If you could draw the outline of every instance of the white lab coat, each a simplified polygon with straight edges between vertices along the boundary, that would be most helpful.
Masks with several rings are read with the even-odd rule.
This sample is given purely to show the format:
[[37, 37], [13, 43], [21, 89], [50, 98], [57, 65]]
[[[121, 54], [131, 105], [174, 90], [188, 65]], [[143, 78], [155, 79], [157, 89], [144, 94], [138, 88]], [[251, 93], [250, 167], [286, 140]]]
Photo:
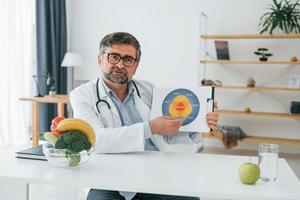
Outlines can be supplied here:
[[[153, 85], [148, 82], [139, 80], [134, 80], [140, 93], [141, 98], [137, 95], [137, 91], [134, 91], [134, 98], [136, 109], [140, 114], [144, 122], [134, 124], [129, 126], [122, 126], [119, 114], [114, 104], [106, 93], [101, 81], [100, 79], [98, 86], [100, 98], [107, 101], [110, 105], [111, 109], [103, 102], [97, 105], [101, 113], [99, 114], [96, 107], [96, 103], [98, 100], [96, 90], [96, 85], [97, 79], [96, 79], [86, 83], [75, 89], [70, 94], [70, 99], [73, 111], [74, 117], [82, 119], [88, 122], [95, 130], [96, 136], [95, 153], [116, 153], [127, 152], [144, 151], [145, 140], [144, 137], [144, 123], [150, 121], [150, 111], [152, 100]], [[168, 151], [172, 149], [168, 141], [172, 141], [175, 143], [181, 140], [192, 141], [188, 135], [179, 133], [179, 134], [170, 138], [165, 138], [159, 135], [155, 134], [151, 136], [151, 140], [160, 151]], [[202, 139], [199, 143], [199, 138], [196, 139], [196, 147], [193, 148], [193, 151], [198, 151], [202, 146]]]

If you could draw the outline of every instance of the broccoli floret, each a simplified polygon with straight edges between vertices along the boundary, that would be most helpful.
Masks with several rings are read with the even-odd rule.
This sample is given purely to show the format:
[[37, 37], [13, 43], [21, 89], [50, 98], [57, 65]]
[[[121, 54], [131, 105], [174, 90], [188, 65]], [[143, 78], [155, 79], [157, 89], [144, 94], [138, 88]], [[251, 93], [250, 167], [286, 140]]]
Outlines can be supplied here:
[[80, 151], [85, 150], [85, 141], [78, 140], [78, 141], [73, 142], [71, 145], [71, 151], [75, 153], [79, 153]]
[[84, 134], [79, 131], [75, 130], [70, 130], [72, 131], [68, 131], [66, 132], [62, 135], [64, 138], [65, 143], [69, 144], [69, 145], [76, 141], [86, 141], [88, 140], [85, 134]]
[[61, 135], [56, 142], [55, 144], [55, 148], [58, 149], [67, 149], [67, 144], [65, 142], [63, 137]]
[[76, 130], [70, 130], [61, 135], [58, 140], [55, 144], [55, 148], [63, 149], [67, 149], [71, 152], [76, 153], [78, 153], [83, 150], [88, 150], [90, 149], [92, 145], [91, 144], [88, 140], [87, 136], [81, 132]]
[[90, 146], [92, 146], [90, 142], [87, 140], [85, 143], [85, 148], [83, 149], [88, 150], [92, 147]]
[[68, 160], [68, 163], [70, 167], [77, 166], [80, 161], [81, 160], [79, 152], [85, 150], [89, 151], [92, 145], [85, 134], [79, 131], [75, 130], [69, 130], [71, 131], [67, 131], [61, 135], [58, 139], [55, 144], [55, 148], [60, 149], [66, 149], [65, 153]]

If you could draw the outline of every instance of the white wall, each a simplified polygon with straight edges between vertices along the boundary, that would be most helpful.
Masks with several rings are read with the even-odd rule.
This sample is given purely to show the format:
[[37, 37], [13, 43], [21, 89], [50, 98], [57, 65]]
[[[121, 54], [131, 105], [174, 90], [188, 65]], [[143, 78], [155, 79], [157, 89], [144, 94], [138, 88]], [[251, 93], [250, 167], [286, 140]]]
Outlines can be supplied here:
[[[96, 63], [96, 59], [100, 39], [108, 33], [116, 31], [127, 31], [136, 36], [142, 45], [142, 58], [136, 77], [150, 81], [160, 86], [194, 86], [198, 84], [200, 79], [200, 32], [200, 15], [203, 10], [208, 16], [208, 33], [215, 34], [228, 33], [258, 33], [259, 18], [271, 2], [271, 0], [246, 0], [242, 1], [230, 0], [136, 0], [116, 0], [112, 1], [96, 0], [83, 1], [73, 0], [71, 4], [71, 40], [70, 49], [83, 55], [86, 62], [86, 68], [75, 68], [75, 79], [91, 79], [99, 76], [100, 72]], [[256, 80], [258, 85], [281, 86], [287, 86], [289, 73], [300, 73], [299, 67], [283, 66], [268, 66], [264, 65], [256, 66], [238, 65], [232, 66], [208, 65], [206, 77], [212, 79], [218, 79], [228, 85], [245, 85], [249, 76], [253, 76]], [[288, 112], [290, 100], [300, 100], [300, 94], [284, 92], [265, 92], [217, 91], [217, 97], [220, 108], [241, 109], [249, 107], [254, 111]], [[288, 119], [222, 117], [221, 123], [226, 124], [239, 125], [248, 133], [259, 135], [296, 138], [300, 138], [300, 121]], [[232, 59], [258, 59], [252, 52], [259, 47], [267, 47], [275, 55], [271, 60], [287, 60], [294, 56], [300, 57], [299, 49], [300, 39], [296, 40], [241, 40], [229, 41], [230, 55]], [[210, 57], [215, 57], [215, 51], [213, 47], [213, 41], [208, 41]]]

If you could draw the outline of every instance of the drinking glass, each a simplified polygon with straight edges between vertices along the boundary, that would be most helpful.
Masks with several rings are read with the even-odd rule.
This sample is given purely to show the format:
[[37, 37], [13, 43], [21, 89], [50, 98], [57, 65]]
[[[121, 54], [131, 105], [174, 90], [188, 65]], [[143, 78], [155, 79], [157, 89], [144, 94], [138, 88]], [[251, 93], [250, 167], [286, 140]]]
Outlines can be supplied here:
[[275, 181], [277, 177], [278, 163], [278, 145], [274, 144], [273, 144], [264, 143], [259, 145], [259, 152], [258, 150], [259, 159], [258, 163], [260, 168], [260, 180], [266, 182]]

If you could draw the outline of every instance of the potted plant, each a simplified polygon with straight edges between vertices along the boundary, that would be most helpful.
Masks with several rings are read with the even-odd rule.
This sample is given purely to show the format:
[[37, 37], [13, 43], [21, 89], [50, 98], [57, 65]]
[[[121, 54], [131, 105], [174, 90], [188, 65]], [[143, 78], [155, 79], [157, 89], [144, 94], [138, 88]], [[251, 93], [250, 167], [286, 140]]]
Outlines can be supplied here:
[[268, 12], [262, 15], [259, 25], [261, 28], [260, 34], [267, 32], [270, 34], [272, 34], [274, 30], [279, 28], [279, 29], [285, 33], [300, 33], [300, 11], [299, 6], [300, 8], [299, 0], [295, 1], [284, 0], [276, 1], [278, 0], [273, 0], [273, 4], [269, 7]]
[[259, 57], [260, 55], [259, 60], [262, 61], [268, 61], [268, 57], [273, 56], [273, 54], [269, 53], [268, 54], [268, 49], [266, 48], [258, 48], [256, 52], [255, 50], [254, 54], [258, 55]]

